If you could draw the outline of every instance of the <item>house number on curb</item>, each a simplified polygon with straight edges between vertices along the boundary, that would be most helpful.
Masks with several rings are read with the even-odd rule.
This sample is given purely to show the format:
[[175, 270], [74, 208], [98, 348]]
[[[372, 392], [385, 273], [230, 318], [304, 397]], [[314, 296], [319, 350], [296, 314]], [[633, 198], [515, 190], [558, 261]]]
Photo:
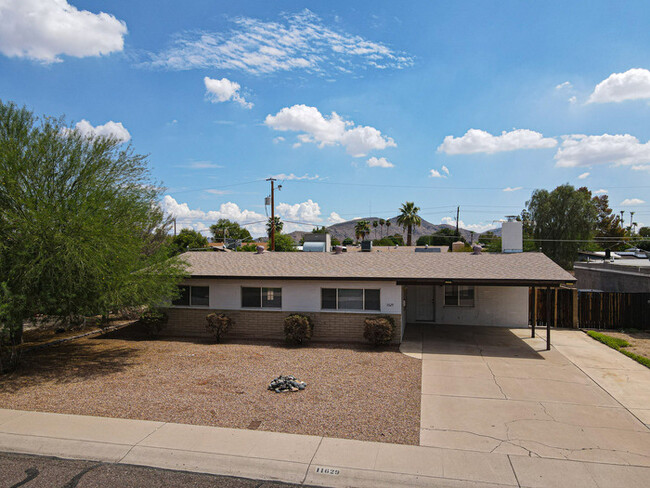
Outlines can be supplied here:
[[317, 467], [316, 469], [316, 473], [322, 474], [333, 475], [338, 475], [340, 474], [340, 470], [332, 468]]

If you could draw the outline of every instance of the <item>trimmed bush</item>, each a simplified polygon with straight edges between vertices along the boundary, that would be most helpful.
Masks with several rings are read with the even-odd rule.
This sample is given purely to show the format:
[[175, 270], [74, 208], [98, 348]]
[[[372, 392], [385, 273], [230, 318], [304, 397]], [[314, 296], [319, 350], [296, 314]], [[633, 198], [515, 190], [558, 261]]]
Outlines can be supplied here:
[[299, 314], [292, 314], [284, 319], [284, 333], [286, 342], [293, 345], [300, 345], [306, 343], [311, 339], [313, 331], [313, 321], [311, 317]]
[[623, 339], [617, 338], [598, 332], [589, 330], [591, 331], [587, 331], [587, 334], [593, 338], [607, 345], [612, 348], [616, 349], [620, 349], [622, 347], [627, 347], [631, 345]]
[[222, 335], [226, 334], [233, 324], [232, 318], [223, 313], [211, 313], [206, 316], [206, 330], [214, 336], [217, 343], [219, 343]]
[[373, 346], [385, 345], [390, 344], [394, 336], [395, 328], [395, 323], [393, 318], [389, 316], [379, 316], [377, 317], [369, 317], [364, 320], [364, 338], [370, 342]]
[[165, 312], [157, 310], [147, 310], [141, 314], [139, 322], [144, 328], [150, 337], [157, 337], [166, 326], [169, 318]]

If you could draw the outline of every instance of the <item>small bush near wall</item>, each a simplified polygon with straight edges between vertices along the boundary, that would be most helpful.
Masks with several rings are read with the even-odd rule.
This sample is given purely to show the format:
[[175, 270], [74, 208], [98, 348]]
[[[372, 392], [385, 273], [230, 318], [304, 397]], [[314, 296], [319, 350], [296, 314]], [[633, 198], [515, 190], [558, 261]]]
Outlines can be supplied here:
[[376, 317], [369, 317], [364, 320], [364, 338], [375, 346], [390, 344], [394, 336], [395, 328], [395, 323], [393, 318], [389, 316], [380, 316]]
[[285, 318], [284, 323], [284, 332], [286, 341], [290, 344], [299, 345], [309, 341], [311, 339], [313, 331], [313, 320], [307, 316], [299, 314], [292, 314]]
[[150, 337], [157, 337], [166, 326], [168, 322], [168, 317], [165, 312], [157, 310], [147, 310], [141, 314], [139, 322], [144, 328]]
[[232, 327], [233, 323], [232, 319], [224, 313], [211, 313], [206, 316], [206, 330], [215, 337], [216, 342], [219, 343], [221, 339], [221, 336], [228, 332], [228, 330]]

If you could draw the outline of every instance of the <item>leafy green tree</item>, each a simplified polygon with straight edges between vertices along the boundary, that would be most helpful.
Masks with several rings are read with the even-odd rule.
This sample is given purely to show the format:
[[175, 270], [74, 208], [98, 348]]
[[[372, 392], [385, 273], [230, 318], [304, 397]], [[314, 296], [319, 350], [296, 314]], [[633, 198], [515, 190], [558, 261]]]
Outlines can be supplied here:
[[378, 246], [394, 246], [396, 245], [400, 246], [404, 246], [404, 242], [402, 234], [396, 234], [392, 236], [385, 236], [380, 239], [373, 240], [373, 245]]
[[63, 120], [36, 116], [31, 112], [14, 104], [0, 102], [0, 260], [0, 280], [4, 290], [2, 325], [8, 332], [8, 339], [13, 344], [20, 344], [24, 320], [37, 314], [64, 317], [95, 315], [132, 306], [157, 305], [177, 296], [177, 284], [184, 274], [185, 264], [177, 258], [170, 259], [166, 236], [170, 220], [165, 219], [159, 204], [163, 189], [151, 179], [146, 159], [114, 138], [88, 137], [67, 127]]
[[639, 236], [644, 237], [650, 237], [650, 227], [641, 227], [638, 232]]
[[407, 246], [412, 246], [412, 231], [414, 226], [420, 226], [422, 221], [420, 216], [418, 214], [420, 208], [415, 206], [414, 202], [405, 202], [400, 208], [400, 214], [397, 218], [397, 223], [407, 231]]
[[198, 249], [208, 247], [208, 239], [199, 232], [188, 228], [184, 228], [175, 236], [171, 239], [171, 254], [174, 255], [183, 253], [191, 249]]
[[275, 252], [290, 252], [297, 251], [295, 242], [291, 236], [287, 234], [276, 234], [275, 239]]
[[364, 220], [359, 220], [355, 225], [355, 237], [358, 239], [365, 240], [365, 237], [370, 233], [369, 224], [368, 222]]
[[[608, 248], [611, 250], [623, 250], [629, 246], [625, 238], [629, 233], [622, 224], [620, 215], [615, 215], [609, 205], [608, 195], [594, 196], [586, 187], [582, 187], [577, 190], [584, 192], [591, 200], [597, 211], [597, 215], [595, 235], [595, 240], [603, 239], [600, 243], [593, 245], [594, 250], [603, 250]], [[617, 241], [611, 238], [621, 239]]]
[[[278, 235], [282, 233], [282, 231], [284, 224], [278, 216], [275, 216], [273, 220], [270, 216], [266, 224], [267, 234], [270, 240], [271, 236], [272, 230], [274, 225], [275, 227], [275, 235], [277, 240]], [[276, 249], [277, 251], [277, 246]]]
[[244, 241], [252, 241], [252, 236], [248, 230], [240, 226], [240, 224], [231, 220], [222, 218], [220, 219], [214, 224], [210, 226], [210, 230], [215, 241], [223, 241], [227, 238], [234, 239], [240, 239]]
[[533, 225], [533, 236], [544, 253], [560, 265], [567, 269], [571, 269], [576, 258], [578, 250], [584, 242], [592, 239], [596, 231], [598, 212], [588, 193], [575, 189], [572, 185], [564, 184], [550, 192], [546, 190], [535, 190], [526, 205]]
[[343, 240], [342, 244], [345, 246], [351, 245], [354, 244], [354, 240], [351, 238], [347, 237]]
[[456, 234], [455, 229], [446, 228], [442, 228], [432, 234], [427, 236], [420, 236], [415, 245], [421, 246], [425, 245], [436, 246], [443, 246], [445, 245], [450, 246], [454, 241], [459, 240], [463, 242], [466, 242], [465, 238]]

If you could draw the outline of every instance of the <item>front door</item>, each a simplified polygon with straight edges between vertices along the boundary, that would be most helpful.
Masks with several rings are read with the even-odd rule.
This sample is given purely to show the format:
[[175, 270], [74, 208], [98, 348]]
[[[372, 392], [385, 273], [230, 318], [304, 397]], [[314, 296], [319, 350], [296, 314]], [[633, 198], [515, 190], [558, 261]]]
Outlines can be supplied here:
[[435, 322], [435, 301], [434, 288], [431, 286], [416, 286], [416, 321], [421, 322]]

